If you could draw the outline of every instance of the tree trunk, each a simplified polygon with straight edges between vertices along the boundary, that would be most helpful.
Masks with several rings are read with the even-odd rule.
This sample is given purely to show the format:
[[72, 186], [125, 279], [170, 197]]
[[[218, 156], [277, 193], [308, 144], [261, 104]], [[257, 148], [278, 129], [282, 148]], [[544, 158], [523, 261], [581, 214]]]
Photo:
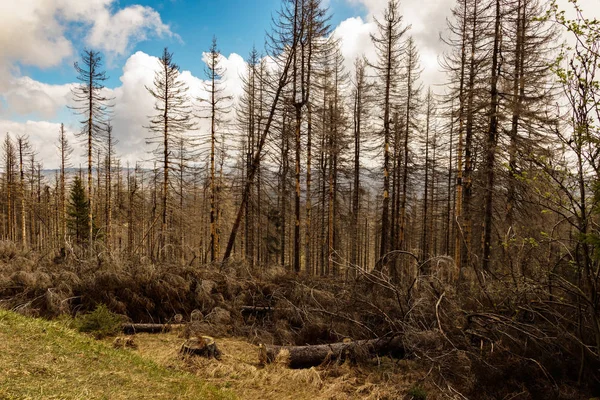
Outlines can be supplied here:
[[498, 57], [500, 50], [500, 0], [496, 0], [496, 11], [494, 48], [492, 58], [491, 94], [490, 123], [487, 141], [486, 158], [486, 172], [487, 178], [485, 196], [484, 224], [483, 247], [483, 261], [482, 266], [484, 271], [489, 270], [491, 259], [491, 241], [493, 214], [493, 193], [495, 177], [495, 167], [494, 169], [498, 128], [498, 119], [499, 95], [497, 86], [501, 68], [501, 64]]
[[400, 358], [404, 357], [405, 351], [401, 337], [395, 337], [393, 338], [385, 338], [344, 342], [320, 345], [296, 346], [259, 345], [259, 363], [263, 365], [275, 362], [282, 363], [290, 368], [308, 368], [319, 365], [327, 361], [343, 361], [347, 359], [355, 361], [362, 358], [365, 359], [377, 356], [390, 355], [396, 358]]

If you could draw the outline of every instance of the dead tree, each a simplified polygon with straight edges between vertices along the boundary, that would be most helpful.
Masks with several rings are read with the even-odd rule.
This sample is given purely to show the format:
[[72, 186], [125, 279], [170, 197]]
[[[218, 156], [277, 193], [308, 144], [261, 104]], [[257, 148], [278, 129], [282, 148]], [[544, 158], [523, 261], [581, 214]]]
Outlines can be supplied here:
[[191, 118], [191, 107], [188, 101], [187, 92], [188, 88], [179, 76], [179, 68], [174, 62], [171, 54], [166, 47], [159, 61], [159, 67], [155, 74], [153, 87], [145, 87], [155, 99], [155, 115], [151, 117], [147, 129], [153, 134], [147, 140], [148, 144], [157, 145], [153, 153], [157, 160], [161, 159], [163, 178], [162, 182], [161, 217], [161, 223], [158, 253], [159, 259], [164, 257], [163, 251], [167, 243], [168, 227], [168, 209], [170, 184], [169, 173], [172, 168], [172, 157], [179, 140], [185, 133], [193, 128], [194, 124]]
[[379, 255], [376, 267], [379, 271], [386, 265], [385, 259], [390, 249], [390, 187], [390, 172], [391, 117], [391, 113], [397, 101], [398, 91], [398, 83], [397, 76], [399, 72], [401, 58], [403, 51], [402, 39], [408, 28], [403, 26], [398, 0], [389, 0], [382, 20], [375, 19], [377, 30], [376, 34], [371, 35], [371, 39], [375, 47], [377, 58], [377, 62], [369, 66], [375, 70], [376, 80], [381, 97], [377, 99], [381, 114], [380, 116], [383, 127], [383, 202], [381, 212], [381, 226]]
[[92, 50], [84, 50], [81, 55], [82, 64], [75, 62], [74, 67], [78, 74], [77, 79], [81, 82], [71, 90], [76, 105], [72, 107], [75, 113], [84, 117], [81, 121], [82, 129], [76, 136], [83, 139], [87, 145], [87, 195], [89, 204], [88, 229], [90, 252], [93, 247], [94, 240], [93, 235], [93, 157], [94, 143], [98, 143], [104, 136], [107, 128], [107, 120], [112, 106], [110, 103], [111, 99], [105, 96], [103, 92], [105, 82], [108, 78], [102, 68], [102, 58], [99, 52]]

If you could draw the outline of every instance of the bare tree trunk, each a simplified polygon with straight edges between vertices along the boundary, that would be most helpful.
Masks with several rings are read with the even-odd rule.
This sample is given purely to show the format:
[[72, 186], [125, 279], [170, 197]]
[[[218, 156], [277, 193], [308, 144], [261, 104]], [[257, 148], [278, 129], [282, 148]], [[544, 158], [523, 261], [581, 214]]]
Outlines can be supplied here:
[[486, 158], [486, 172], [487, 178], [485, 196], [484, 224], [483, 247], [483, 261], [482, 266], [484, 271], [489, 270], [491, 261], [491, 239], [493, 216], [493, 193], [495, 178], [495, 162], [498, 128], [498, 110], [499, 106], [498, 79], [501, 69], [501, 63], [499, 59], [500, 45], [501, 40], [500, 23], [501, 16], [500, 11], [500, 0], [496, 0], [496, 5], [494, 47], [492, 57], [491, 86], [490, 123], [487, 141]]
[[25, 154], [26, 150], [27, 144], [24, 138], [20, 137], [17, 140], [18, 149], [19, 153], [19, 165], [20, 183], [19, 187], [20, 197], [21, 231], [21, 244], [24, 249], [26, 249], [28, 245], [27, 240], [27, 224], [26, 219], [25, 196], [25, 180], [24, 163], [23, 158]]
[[301, 210], [300, 205], [301, 189], [300, 185], [301, 165], [301, 121], [302, 117], [301, 110], [303, 104], [296, 104], [295, 107], [295, 157], [295, 181], [294, 204], [294, 215], [295, 219], [294, 232], [294, 253], [293, 268], [296, 273], [301, 272], [301, 257], [300, 222], [301, 224], [300, 217]]
[[307, 141], [306, 150], [307, 154], [306, 169], [306, 203], [305, 240], [305, 266], [307, 274], [315, 274], [312, 267], [311, 246], [312, 229], [311, 224], [312, 213], [311, 190], [312, 177], [311, 173], [312, 153], [312, 108], [310, 102], [307, 106]]

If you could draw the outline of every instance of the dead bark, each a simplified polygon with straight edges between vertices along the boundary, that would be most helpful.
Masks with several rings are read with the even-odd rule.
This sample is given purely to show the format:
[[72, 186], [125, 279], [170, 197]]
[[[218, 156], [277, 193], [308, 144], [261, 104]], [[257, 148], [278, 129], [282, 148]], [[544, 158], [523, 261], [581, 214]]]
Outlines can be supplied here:
[[403, 358], [405, 351], [402, 340], [399, 336], [391, 338], [383, 338], [367, 340], [352, 341], [318, 345], [296, 346], [259, 345], [259, 364], [264, 365], [274, 362], [282, 363], [291, 368], [308, 368], [319, 365], [327, 361], [333, 361], [356, 360], [378, 356], [389, 355], [396, 358]]

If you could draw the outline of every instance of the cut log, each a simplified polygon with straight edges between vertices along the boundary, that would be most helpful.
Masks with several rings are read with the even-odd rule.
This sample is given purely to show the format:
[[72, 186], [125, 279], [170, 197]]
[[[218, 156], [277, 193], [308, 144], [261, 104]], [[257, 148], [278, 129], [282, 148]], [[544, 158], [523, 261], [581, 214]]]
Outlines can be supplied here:
[[217, 346], [215, 341], [213, 337], [207, 336], [201, 336], [199, 337], [192, 337], [185, 341], [181, 347], [180, 353], [186, 355], [194, 355], [201, 356], [209, 358], [221, 359], [221, 353]]
[[292, 369], [307, 368], [320, 365], [327, 361], [343, 361], [347, 359], [355, 361], [362, 359], [371, 358], [377, 356], [389, 355], [395, 358], [400, 358], [404, 357], [405, 352], [401, 337], [396, 337], [392, 338], [385, 338], [344, 342], [320, 345], [296, 346], [259, 345], [259, 363], [263, 365], [274, 362], [281, 363]]
[[125, 334], [146, 333], [163, 333], [182, 328], [186, 325], [182, 324], [160, 324], [130, 323], [126, 323], [122, 325], [122, 330]]
[[[281, 308], [277, 308], [268, 306], [241, 306], [240, 310], [242, 314], [264, 314], [273, 312], [281, 310]], [[289, 308], [284, 309], [289, 311]]]

